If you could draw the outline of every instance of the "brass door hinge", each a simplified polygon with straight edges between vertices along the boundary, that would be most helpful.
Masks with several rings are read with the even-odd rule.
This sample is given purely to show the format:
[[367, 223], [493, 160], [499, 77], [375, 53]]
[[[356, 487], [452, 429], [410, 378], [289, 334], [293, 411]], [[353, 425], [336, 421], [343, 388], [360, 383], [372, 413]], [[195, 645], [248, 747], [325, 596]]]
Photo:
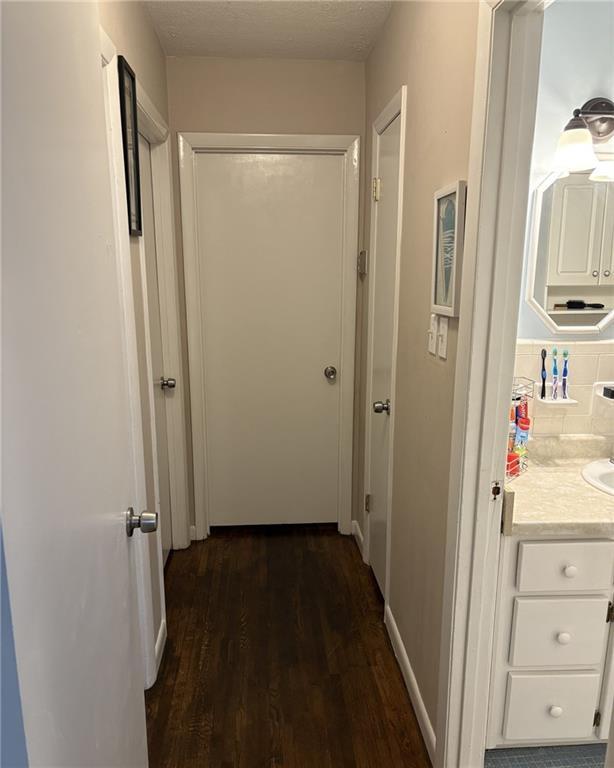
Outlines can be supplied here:
[[361, 250], [357, 258], [357, 270], [359, 277], [363, 278], [367, 275], [368, 269], [368, 252], [365, 250]]
[[380, 201], [381, 189], [381, 180], [378, 176], [378, 178], [372, 178], [372, 197], [375, 202]]
[[614, 603], [609, 601], [608, 605], [608, 609], [606, 618], [606, 622], [609, 623], [614, 623]]
[[371, 506], [371, 494], [366, 494], [365, 497], [365, 510], [368, 514], [371, 510], [370, 508]]
[[601, 723], [601, 715], [600, 711], [596, 711], [594, 717], [593, 723], [593, 727], [599, 727]]

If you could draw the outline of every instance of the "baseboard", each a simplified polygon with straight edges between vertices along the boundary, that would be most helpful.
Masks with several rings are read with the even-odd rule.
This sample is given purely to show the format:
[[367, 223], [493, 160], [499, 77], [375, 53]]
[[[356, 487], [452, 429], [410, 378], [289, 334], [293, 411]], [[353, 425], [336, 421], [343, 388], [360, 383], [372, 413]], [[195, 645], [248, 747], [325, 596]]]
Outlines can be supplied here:
[[395, 620], [389, 606], [385, 606], [385, 621], [394, 651], [413, 705], [424, 740], [432, 763], [434, 764], [435, 758], [436, 736], [419, 689], [417, 681], [412, 668]]
[[352, 534], [358, 547], [361, 554], [364, 558], [364, 539], [362, 531], [359, 522], [356, 520], [352, 520]]

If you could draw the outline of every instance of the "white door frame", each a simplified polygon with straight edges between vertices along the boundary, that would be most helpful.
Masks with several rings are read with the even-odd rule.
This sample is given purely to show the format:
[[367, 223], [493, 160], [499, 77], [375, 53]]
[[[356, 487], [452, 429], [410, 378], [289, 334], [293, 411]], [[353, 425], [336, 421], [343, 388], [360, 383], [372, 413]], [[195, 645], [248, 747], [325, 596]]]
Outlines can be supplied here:
[[454, 402], [446, 554], [435, 768], [481, 768], [484, 761], [500, 535], [501, 497], [494, 501], [490, 490], [494, 480], [504, 484], [506, 423], [499, 416], [507, 411], [513, 374], [529, 196], [531, 158], [539, 76], [543, 12], [552, 0], [480, 0], [478, 42], [472, 124], [465, 251]]
[[[371, 179], [379, 178], [379, 138], [396, 117], [400, 117], [400, 139], [395, 274], [391, 379], [391, 395], [393, 406], [390, 418], [389, 445], [388, 497], [386, 501], [386, 568], [384, 598], [387, 606], [389, 597], [393, 460], [395, 417], [394, 398], [396, 385], [399, 303], [399, 290], [403, 220], [403, 200], [405, 169], [405, 146], [406, 130], [407, 86], [403, 85], [373, 122], [371, 136]], [[370, 466], [371, 454], [370, 447], [373, 393], [372, 382], [375, 288], [377, 269], [377, 251], [376, 247], [378, 206], [370, 193], [371, 204], [370, 213], [370, 267], [368, 271], [368, 320], [366, 369], [367, 373], [365, 413], [364, 483], [365, 493], [370, 493]], [[366, 563], [370, 563], [370, 525], [366, 510], [362, 545], [363, 558]]]
[[244, 151], [281, 152], [301, 154], [333, 154], [345, 157], [345, 216], [343, 245], [344, 249], [342, 287], [342, 324], [340, 394], [341, 403], [340, 426], [338, 525], [340, 533], [351, 534], [353, 413], [356, 292], [356, 266], [358, 234], [359, 164], [359, 137], [346, 135], [281, 135], [178, 133], [185, 280], [188, 323], [188, 340], [193, 448], [196, 539], [204, 539], [209, 533], [206, 430], [204, 400], [204, 341], [202, 332], [204, 317], [200, 296], [200, 273], [195, 196], [194, 162], [196, 153], [216, 151]]

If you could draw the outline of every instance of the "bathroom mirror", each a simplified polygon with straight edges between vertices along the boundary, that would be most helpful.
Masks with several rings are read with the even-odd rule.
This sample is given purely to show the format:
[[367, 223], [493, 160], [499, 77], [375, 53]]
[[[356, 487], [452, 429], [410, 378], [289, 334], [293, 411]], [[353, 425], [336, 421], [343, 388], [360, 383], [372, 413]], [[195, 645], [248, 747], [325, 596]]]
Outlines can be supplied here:
[[600, 332], [610, 324], [614, 317], [614, 184], [589, 180], [590, 171], [566, 174], [551, 174], [537, 188], [534, 195], [531, 229], [529, 236], [529, 270], [527, 278], [527, 300], [550, 329], [558, 333]]

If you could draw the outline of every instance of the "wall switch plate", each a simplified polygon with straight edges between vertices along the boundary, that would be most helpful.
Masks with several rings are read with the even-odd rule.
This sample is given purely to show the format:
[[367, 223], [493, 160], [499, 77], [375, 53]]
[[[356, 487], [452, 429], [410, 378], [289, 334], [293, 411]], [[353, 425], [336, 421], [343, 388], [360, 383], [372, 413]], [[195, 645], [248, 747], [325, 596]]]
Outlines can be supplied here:
[[430, 326], [428, 332], [428, 352], [433, 355], [436, 355], [437, 351], [438, 318], [436, 314], [430, 314]]
[[438, 356], [442, 359], [447, 359], [448, 328], [448, 317], [439, 317], [438, 345]]

